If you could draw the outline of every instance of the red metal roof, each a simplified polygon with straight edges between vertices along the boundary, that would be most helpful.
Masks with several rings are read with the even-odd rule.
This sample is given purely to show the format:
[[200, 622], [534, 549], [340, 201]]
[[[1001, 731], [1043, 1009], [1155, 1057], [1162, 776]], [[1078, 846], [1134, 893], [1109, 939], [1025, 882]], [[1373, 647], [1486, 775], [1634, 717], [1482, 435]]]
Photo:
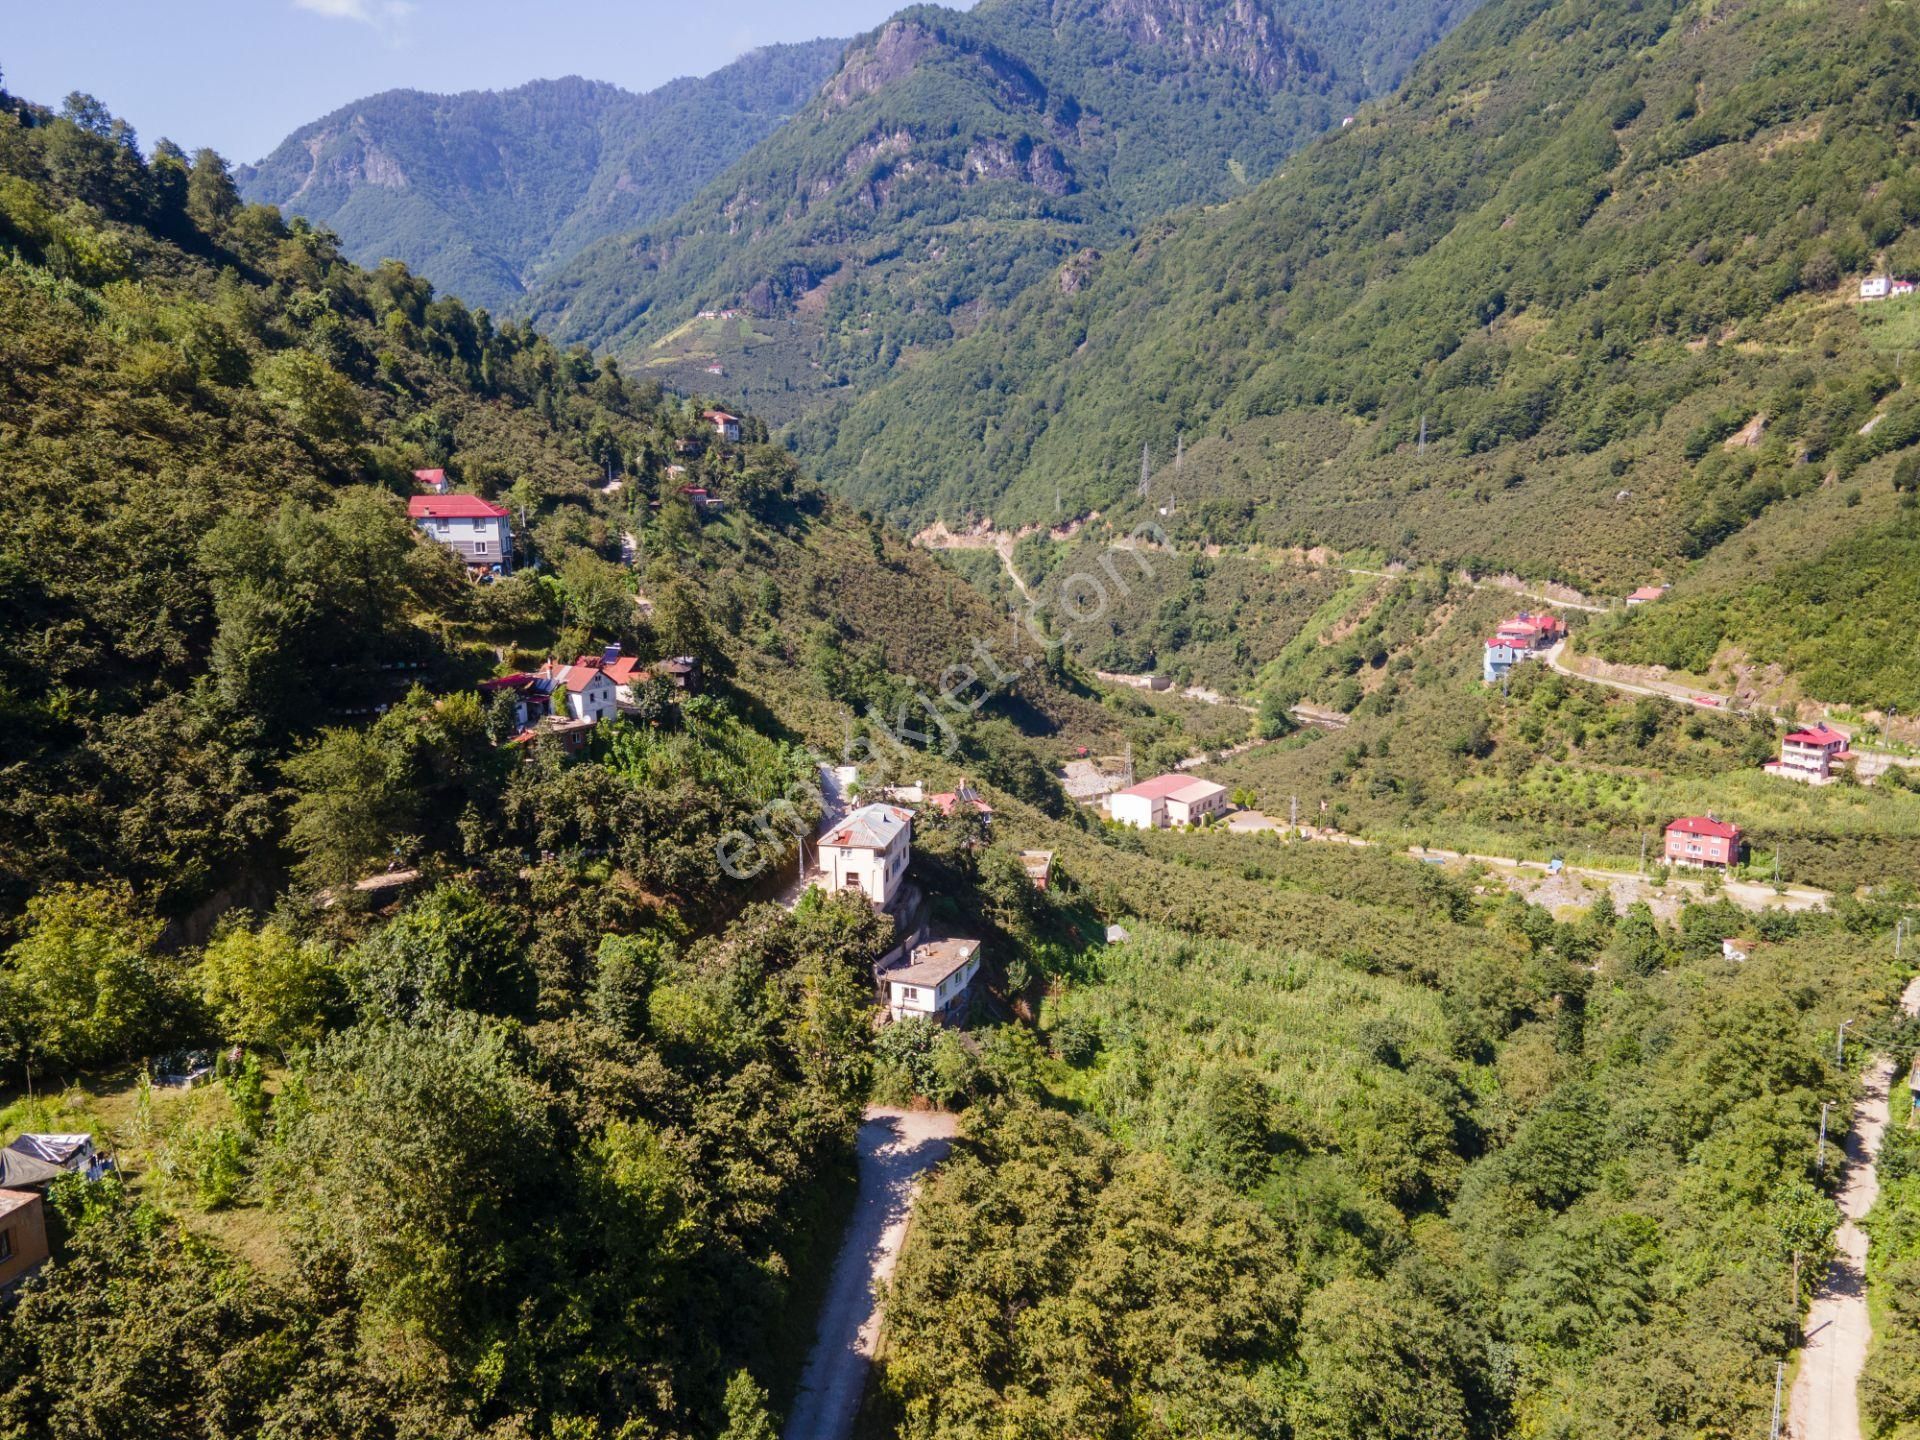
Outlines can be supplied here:
[[1188, 774], [1176, 772], [1162, 775], [1135, 785], [1119, 792], [1118, 795], [1152, 799], [1163, 798], [1193, 783], [1194, 777]]
[[1845, 735], [1823, 724], [1793, 732], [1784, 737], [1785, 742], [1824, 747], [1838, 743], [1844, 745], [1847, 739]]
[[598, 679], [606, 678], [597, 657], [582, 657], [572, 665], [564, 665], [549, 661], [538, 673], [538, 677], [562, 684], [571, 693], [582, 693]]
[[511, 514], [508, 509], [470, 494], [416, 495], [409, 500], [409, 516], [413, 519], [464, 518], [501, 518]]
[[1737, 825], [1710, 817], [1689, 816], [1676, 819], [1666, 827], [1668, 834], [1677, 831], [1682, 833], [1731, 840], [1738, 839], [1741, 833]]

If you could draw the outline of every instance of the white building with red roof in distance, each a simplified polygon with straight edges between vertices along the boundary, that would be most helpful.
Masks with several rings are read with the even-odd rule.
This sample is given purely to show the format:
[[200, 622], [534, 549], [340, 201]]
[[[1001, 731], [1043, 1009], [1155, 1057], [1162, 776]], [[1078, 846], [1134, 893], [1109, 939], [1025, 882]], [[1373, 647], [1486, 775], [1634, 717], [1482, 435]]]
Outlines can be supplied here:
[[1794, 731], [1783, 737], [1780, 759], [1765, 763], [1768, 774], [1814, 784], [1828, 783], [1833, 777], [1834, 765], [1844, 765], [1853, 759], [1848, 736], [1822, 722], [1815, 726]]
[[1489, 684], [1501, 681], [1515, 664], [1544, 652], [1567, 635], [1566, 623], [1556, 615], [1523, 613], [1500, 623], [1494, 635], [1486, 640], [1483, 656], [1483, 680]]
[[440, 467], [430, 469], [418, 469], [412, 472], [416, 487], [424, 493], [440, 495], [446, 493], [450, 487], [445, 470]]
[[1121, 824], [1143, 829], [1194, 825], [1209, 817], [1223, 813], [1227, 808], [1227, 787], [1185, 773], [1176, 772], [1162, 775], [1116, 792], [1107, 798], [1108, 815]]
[[819, 865], [825, 886], [832, 892], [853, 891], [865, 894], [874, 904], [883, 907], [891, 903], [905, 876], [910, 853], [912, 812], [901, 807], [875, 803], [855, 809], [830, 828], [818, 844]]
[[1738, 825], [1708, 815], [1681, 817], [1669, 823], [1665, 831], [1665, 858], [1668, 864], [1700, 868], [1728, 868], [1738, 862], [1741, 853], [1743, 832]]
[[512, 545], [509, 509], [469, 494], [431, 494], [410, 497], [409, 517], [421, 532], [452, 552], [473, 572], [504, 577], [512, 571]]
[[718, 438], [725, 443], [738, 443], [741, 435], [740, 421], [738, 417], [719, 409], [704, 410], [702, 417], [712, 425]]
[[1626, 597], [1625, 604], [1630, 608], [1660, 600], [1667, 593], [1668, 587], [1664, 584], [1640, 586]]

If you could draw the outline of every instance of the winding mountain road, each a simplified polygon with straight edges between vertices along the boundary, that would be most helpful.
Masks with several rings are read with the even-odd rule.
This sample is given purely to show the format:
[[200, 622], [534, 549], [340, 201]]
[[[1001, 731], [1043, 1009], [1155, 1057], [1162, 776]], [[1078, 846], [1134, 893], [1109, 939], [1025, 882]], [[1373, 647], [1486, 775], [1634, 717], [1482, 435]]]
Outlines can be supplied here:
[[[1878, 1196], [1876, 1159], [1890, 1116], [1890, 1092], [1899, 1069], [1891, 1058], [1880, 1056], [1869, 1066], [1845, 1144], [1845, 1173], [1838, 1200], [1842, 1217], [1836, 1255], [1808, 1311], [1799, 1366], [1791, 1393], [1787, 1433], [1794, 1440], [1863, 1440], [1856, 1387], [1866, 1359], [1871, 1333], [1864, 1274], [1869, 1238], [1859, 1226]], [[1903, 994], [1902, 1003], [1908, 1014], [1920, 1013], [1920, 978], [1914, 979]]]
[[816, 1337], [782, 1440], [844, 1440], [852, 1432], [875, 1353], [881, 1322], [876, 1291], [892, 1273], [905, 1238], [912, 1205], [924, 1174], [947, 1155], [957, 1127], [950, 1113], [868, 1106], [858, 1137], [858, 1190], [855, 1206], [823, 1303]]

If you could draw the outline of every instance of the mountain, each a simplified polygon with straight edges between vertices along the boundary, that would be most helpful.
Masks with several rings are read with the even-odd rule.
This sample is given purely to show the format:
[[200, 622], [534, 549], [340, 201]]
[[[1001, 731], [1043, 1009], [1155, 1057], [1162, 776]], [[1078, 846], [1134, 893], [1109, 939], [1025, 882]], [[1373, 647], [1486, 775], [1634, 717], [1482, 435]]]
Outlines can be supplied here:
[[323, 223], [341, 236], [347, 255], [366, 265], [393, 256], [473, 304], [504, 312], [538, 274], [601, 236], [648, 223], [675, 210], [732, 161], [779, 126], [835, 68], [845, 41], [823, 40], [757, 49], [704, 78], [682, 78], [642, 95], [576, 77], [530, 83], [509, 91], [437, 95], [397, 89], [360, 100], [294, 132], [263, 160], [235, 172], [243, 196]]
[[1123, 242], [1139, 223], [1178, 206], [1220, 201], [1267, 177], [1295, 147], [1395, 82], [1408, 60], [1471, 8], [1451, 0], [1392, 6], [1292, 6], [1273, 0], [990, 0], [968, 13], [917, 5], [851, 44], [840, 67], [808, 105], [667, 221], [596, 244], [541, 280], [527, 311], [552, 334], [612, 351], [677, 383], [698, 383], [716, 365], [729, 388], [775, 419], [800, 413], [935, 354], [1071, 258]]
[[1910, 61], [1917, 40], [1910, 12], [1868, 4], [1703, 7], [1669, 0], [1620, 7], [1531, 0], [1477, 13], [1415, 66], [1398, 92], [1239, 201], [1171, 218], [1097, 261], [1074, 262], [958, 343], [798, 432], [800, 446], [848, 496], [897, 518], [1034, 524], [1099, 510], [1118, 525], [1153, 517], [1189, 540], [1326, 543], [1598, 586], [1625, 586], [1682, 569], [1767, 508], [1855, 470], [1884, 489], [1911, 423], [1855, 434], [1881, 408], [1900, 418], [1912, 320], [1853, 303], [1860, 276], [1920, 264]]
[[[831, 1361], [847, 1313], [835, 1255], [880, 1268], [862, 1216], [896, 1195], [915, 1212], [886, 1291], [861, 1433], [912, 1440], [1124, 1435], [1139, 1440], [1696, 1440], [1757, 1434], [1835, 1246], [1835, 1193], [1859, 1180], [1860, 1148], [1830, 1164], [1829, 1104], [1914, 1045], [1899, 947], [1920, 870], [1920, 798], [1902, 786], [1780, 787], [1749, 763], [1771, 726], [1586, 685], [1535, 663], [1502, 688], [1473, 684], [1482, 636], [1512, 597], [1463, 587], [1449, 569], [1329, 555], [1237, 544], [1203, 542], [1249, 458], [1245, 422], [1228, 421], [1149, 479], [1177, 535], [1119, 547], [1105, 520], [1026, 534], [1014, 557], [1066, 597], [1029, 629], [938, 558], [814, 485], [754, 414], [722, 442], [701, 406], [443, 295], [399, 265], [356, 268], [327, 231], [241, 201], [217, 154], [142, 153], [99, 103], [76, 94], [60, 116], [0, 92], [0, 816], [0, 1129], [92, 1133], [116, 1165], [9, 1201], [9, 1233], [52, 1252], [9, 1296], [0, 1336], [0, 1433], [28, 1436], [737, 1437], [778, 1435], [812, 1343]], [[1769, 539], [1804, 556], [1899, 521], [1910, 416], [1892, 382], [1914, 311], [1799, 310], [1819, 253], [1726, 344], [1784, 374], [1765, 426], [1678, 389], [1681, 458], [1761, 474], [1772, 428], [1835, 474], [1709, 547], [1690, 584]], [[1646, 0], [1581, 0], [1540, 31], [1523, 0], [1490, 0], [1509, 78], [1592, 58], [1591, 32], [1626, 24], [1651, 71], [1673, 35], [1716, 26], [1745, 76], [1782, 81], [1831, 128], [1772, 146], [1837, 268], [1859, 230], [1837, 195], [1905, 144], [1898, 21], [1847, 10], [1802, 38], [1838, 58], [1822, 93], [1785, 11], [1645, 15]], [[857, 762], [863, 792], [919, 781], [901, 924], [979, 943], [980, 972], [943, 1023], [878, 1010], [896, 924], [858, 893], [778, 897], [823, 809], [819, 765]], [[1051, 771], [1084, 747], [1170, 769], [1206, 740], [1237, 805], [1367, 828], [1360, 845], [1284, 842], [1268, 822], [1135, 832], [1068, 802]], [[1740, 877], [1636, 875], [1628, 848], [1652, 819], [1733, 795], [1791, 882], [1808, 853], [1839, 894], [1805, 911]], [[699, 655], [700, 694], [636, 677], [631, 711], [530, 740], [489, 678], [618, 643], [631, 656]], [[1100, 684], [1077, 663], [1110, 625], [1190, 649], [1200, 674], [1330, 691], [1348, 724], [1286, 734], [1285, 713]], [[1888, 1127], [1871, 1269], [1843, 1301], [1901, 1319], [1920, 1271], [1920, 1139]], [[481, 585], [408, 518], [419, 468], [507, 506], [527, 567]], [[1860, 1401], [1871, 1434], [1914, 1431], [1915, 1326], [1876, 1325]], [[964, 1112], [950, 1147], [910, 1200], [899, 1136], [868, 1109]], [[1791, 562], [1758, 575], [1790, 606], [1843, 605], [1838, 576]], [[1898, 257], [1908, 182], [1897, 173], [1860, 190]], [[1678, 324], [1659, 243], [1637, 253], [1656, 322]], [[209, 1084], [161, 1089], [152, 1075], [194, 1051], [221, 1057]], [[1493, 544], [1519, 543], [1491, 507], [1525, 500], [1527, 473], [1475, 500]], [[1608, 845], [1613, 874], [1543, 864], [1572, 839]], [[1318, 442], [1371, 425], [1328, 388]], [[1876, 331], [1892, 368], [1852, 371], [1853, 324]], [[1674, 41], [1703, 116], [1720, 77]], [[1481, 411], [1434, 409], [1434, 460]], [[1536, 152], [1500, 153], [1491, 134], [1474, 153], [1522, 175]], [[1483, 862], [1479, 857], [1525, 838], [1534, 867]], [[1382, 231], [1420, 240], [1418, 214], [1385, 211]], [[1660, 185], [1682, 233], [1690, 189]], [[1148, 370], [1122, 396], [1155, 415]], [[756, 832], [765, 872], [733, 867]], [[1387, 344], [1396, 314], [1350, 340]]]

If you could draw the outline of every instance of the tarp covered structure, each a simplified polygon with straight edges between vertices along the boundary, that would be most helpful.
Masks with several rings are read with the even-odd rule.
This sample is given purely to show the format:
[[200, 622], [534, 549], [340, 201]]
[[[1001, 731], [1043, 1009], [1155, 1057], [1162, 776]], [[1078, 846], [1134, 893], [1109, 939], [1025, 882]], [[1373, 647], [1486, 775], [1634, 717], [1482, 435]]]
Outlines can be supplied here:
[[92, 1135], [83, 1133], [56, 1134], [48, 1133], [24, 1133], [9, 1143], [8, 1150], [66, 1169], [84, 1170], [92, 1159]]
[[61, 1167], [10, 1148], [0, 1151], [0, 1189], [35, 1189], [43, 1187], [68, 1171]]

